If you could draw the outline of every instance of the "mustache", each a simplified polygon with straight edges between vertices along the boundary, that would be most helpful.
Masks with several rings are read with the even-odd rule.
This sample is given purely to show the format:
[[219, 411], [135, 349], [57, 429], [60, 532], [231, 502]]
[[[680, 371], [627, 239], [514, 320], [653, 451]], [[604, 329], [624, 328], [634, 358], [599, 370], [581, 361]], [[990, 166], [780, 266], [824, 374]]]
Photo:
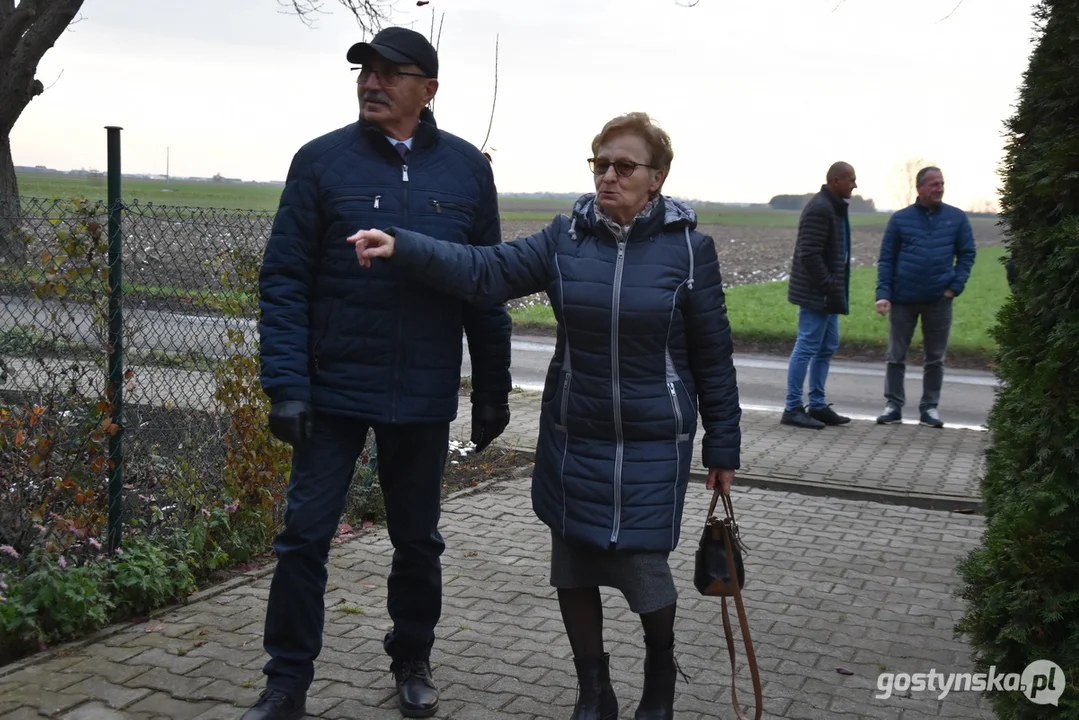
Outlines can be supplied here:
[[373, 90], [362, 93], [361, 98], [361, 102], [377, 102], [392, 106], [392, 100], [382, 91]]

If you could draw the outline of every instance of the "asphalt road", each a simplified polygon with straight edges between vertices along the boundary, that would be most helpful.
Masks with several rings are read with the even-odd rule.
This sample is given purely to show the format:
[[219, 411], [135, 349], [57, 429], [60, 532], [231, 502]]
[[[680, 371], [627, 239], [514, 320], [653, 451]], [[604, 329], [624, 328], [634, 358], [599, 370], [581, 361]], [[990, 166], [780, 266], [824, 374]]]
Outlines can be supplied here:
[[[876, 363], [832, 362], [826, 389], [829, 401], [837, 412], [859, 420], [874, 420], [883, 410], [884, 365]], [[954, 427], [981, 428], [985, 423], [994, 400], [997, 379], [990, 373], [946, 369], [940, 411], [947, 426]], [[735, 359], [741, 405], [748, 409], [782, 412], [786, 391], [787, 359], [763, 356], [739, 355]], [[553, 339], [518, 335], [513, 339], [512, 358], [513, 383], [527, 390], [541, 391], [547, 369], [553, 353]], [[918, 422], [917, 403], [920, 396], [922, 375], [920, 367], [907, 367], [906, 387], [908, 401], [903, 422]], [[466, 351], [463, 373], [470, 372]]]
[[[210, 356], [226, 356], [226, 329], [245, 329], [248, 338], [254, 339], [256, 329], [253, 321], [151, 310], [131, 306], [125, 310], [125, 322], [129, 329], [125, 344], [128, 351], [149, 350], [182, 353], [198, 352]], [[827, 386], [828, 398], [836, 411], [856, 419], [873, 419], [883, 411], [884, 365], [879, 363], [833, 362]], [[86, 328], [91, 327], [90, 311], [80, 306], [64, 306], [0, 295], [0, 333], [15, 328], [60, 331], [71, 340], [93, 342], [86, 334]], [[955, 427], [983, 427], [994, 400], [996, 378], [990, 373], [970, 371], [946, 370], [940, 410], [946, 424]], [[739, 355], [736, 360], [741, 403], [747, 408], [781, 412], [785, 395], [787, 358]], [[514, 335], [512, 355], [513, 383], [527, 390], [540, 391], [553, 351], [553, 338]], [[921, 368], [908, 366], [907, 379], [908, 404], [905, 421], [916, 422], [921, 385]], [[471, 370], [466, 346], [462, 374], [469, 374]]]

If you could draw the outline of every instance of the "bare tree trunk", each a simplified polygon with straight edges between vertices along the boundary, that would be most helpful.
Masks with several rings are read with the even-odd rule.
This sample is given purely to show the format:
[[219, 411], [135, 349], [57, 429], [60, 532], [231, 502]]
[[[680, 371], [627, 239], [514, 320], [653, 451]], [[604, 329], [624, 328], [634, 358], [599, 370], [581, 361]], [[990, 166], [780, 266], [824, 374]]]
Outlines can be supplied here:
[[25, 245], [20, 236], [19, 220], [21, 216], [17, 179], [15, 175], [9, 139], [6, 135], [0, 138], [0, 260], [11, 262], [23, 262], [26, 256]]
[[44, 86], [35, 76], [38, 63], [75, 18], [85, 0], [19, 0], [0, 0], [0, 260], [17, 261], [25, 258], [25, 248], [20, 235], [20, 204], [10, 145], [10, 134], [18, 118], [29, 103], [44, 91]]

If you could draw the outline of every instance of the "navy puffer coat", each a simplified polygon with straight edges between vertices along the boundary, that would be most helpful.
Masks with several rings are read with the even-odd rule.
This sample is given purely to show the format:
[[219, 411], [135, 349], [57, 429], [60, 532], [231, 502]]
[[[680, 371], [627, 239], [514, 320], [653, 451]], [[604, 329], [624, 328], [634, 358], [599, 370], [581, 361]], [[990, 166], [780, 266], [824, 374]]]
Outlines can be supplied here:
[[510, 319], [505, 306], [489, 303], [469, 304], [448, 297], [388, 266], [364, 272], [346, 238], [362, 228], [397, 225], [459, 243], [489, 245], [502, 242], [497, 195], [490, 164], [472, 144], [436, 128], [432, 114], [424, 113], [406, 163], [378, 128], [362, 120], [307, 143], [294, 157], [265, 253], [260, 276], [260, 341], [263, 388], [273, 402], [299, 400], [312, 403], [317, 412], [333, 416], [348, 416], [379, 423], [442, 423], [451, 421], [457, 413], [462, 355], [462, 331], [467, 335], [476, 393], [503, 400], [510, 390]]
[[963, 210], [943, 203], [934, 211], [918, 202], [893, 214], [889, 221], [882, 239], [878, 265], [877, 300], [888, 300], [896, 304], [926, 304], [939, 301], [949, 289], [957, 296], [963, 292], [975, 262], [976, 248], [971, 224]]
[[623, 242], [616, 242], [614, 233], [594, 215], [594, 195], [584, 195], [576, 204], [572, 219], [561, 215], [538, 234], [492, 247], [470, 247], [395, 228], [396, 248], [391, 264], [405, 266], [416, 277], [447, 293], [472, 301], [500, 301], [546, 291], [558, 322], [556, 349], [546, 378], [533, 480], [533, 506], [540, 519], [564, 538], [591, 546], [632, 551], [670, 551], [677, 546], [699, 410], [704, 427], [703, 464], [709, 468], [738, 469], [741, 419], [730, 327], [727, 317], [718, 259], [712, 238], [695, 231], [696, 213], [678, 202], [665, 197], [650, 216], [637, 218]]

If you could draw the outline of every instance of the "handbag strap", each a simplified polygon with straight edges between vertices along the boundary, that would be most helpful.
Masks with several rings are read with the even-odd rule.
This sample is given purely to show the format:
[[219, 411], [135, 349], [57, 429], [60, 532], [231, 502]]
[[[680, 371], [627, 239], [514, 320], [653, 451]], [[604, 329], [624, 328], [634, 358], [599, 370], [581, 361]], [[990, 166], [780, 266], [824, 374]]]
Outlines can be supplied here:
[[[748, 620], [746, 616], [733, 557], [734, 550], [731, 546], [731, 533], [725, 531], [723, 535], [726, 552], [729, 576], [733, 585], [734, 591], [733, 595], [745, 648], [753, 686], [755, 706], [755, 720], [762, 718], [762, 689], [750, 633]], [[727, 606], [727, 597], [722, 597], [722, 617], [732, 671], [731, 678], [732, 704], [739, 720], [746, 720], [738, 701], [736, 687], [736, 661], [735, 644]], [[729, 496], [724, 494], [724, 504], [729, 516], [733, 520], [733, 508]], [[711, 505], [709, 516], [714, 509], [717, 498], [721, 493], [717, 486]]]
[[730, 496], [721, 492], [719, 486], [717, 485], [710, 503], [707, 515], [709, 519], [713, 518], [716, 506], [720, 498], [722, 498], [726, 516], [733, 522], [735, 521], [733, 505]]

